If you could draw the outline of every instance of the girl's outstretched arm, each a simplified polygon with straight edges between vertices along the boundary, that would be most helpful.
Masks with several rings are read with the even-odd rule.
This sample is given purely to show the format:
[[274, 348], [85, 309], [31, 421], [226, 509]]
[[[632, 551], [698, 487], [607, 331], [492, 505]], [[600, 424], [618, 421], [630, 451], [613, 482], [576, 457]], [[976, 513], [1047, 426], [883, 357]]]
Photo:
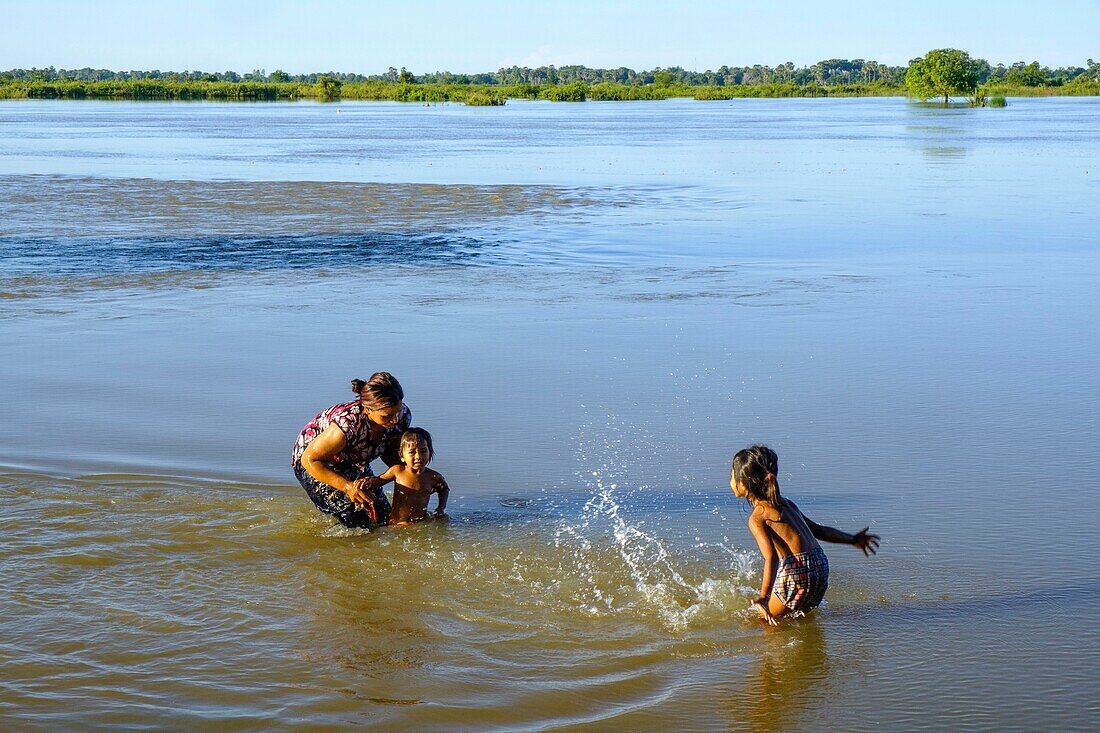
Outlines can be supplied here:
[[748, 520], [749, 528], [757, 542], [764, 561], [764, 567], [762, 573], [761, 591], [759, 597], [753, 601], [753, 605], [758, 606], [767, 622], [772, 625], [777, 625], [776, 621], [768, 611], [769, 598], [773, 587], [776, 571], [776, 560], [777, 554], [762, 517], [758, 517], [755, 513]]
[[853, 535], [851, 544], [852, 544], [862, 551], [866, 557], [877, 553], [877, 549], [881, 538], [877, 535], [868, 533], [869, 527], [866, 527]]
[[878, 535], [868, 533], [869, 526], [854, 534], [847, 533], [832, 527], [818, 524], [806, 515], [792, 502], [788, 501], [799, 511], [813, 535], [819, 540], [833, 543], [854, 545], [867, 556], [876, 554], [880, 539]]

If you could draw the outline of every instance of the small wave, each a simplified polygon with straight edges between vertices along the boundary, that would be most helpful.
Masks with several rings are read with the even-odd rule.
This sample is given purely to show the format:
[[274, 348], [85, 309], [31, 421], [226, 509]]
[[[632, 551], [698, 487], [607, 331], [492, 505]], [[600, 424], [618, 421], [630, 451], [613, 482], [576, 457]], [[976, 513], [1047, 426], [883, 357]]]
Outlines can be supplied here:
[[134, 237], [66, 237], [24, 238], [0, 237], [0, 262], [7, 276], [5, 290], [36, 285], [45, 280], [76, 276], [124, 276], [128, 278], [179, 273], [234, 272], [259, 272], [273, 270], [313, 270], [355, 268], [377, 265], [455, 264], [488, 254], [494, 246], [468, 237], [407, 232], [366, 232], [359, 234], [327, 234], [274, 236]]

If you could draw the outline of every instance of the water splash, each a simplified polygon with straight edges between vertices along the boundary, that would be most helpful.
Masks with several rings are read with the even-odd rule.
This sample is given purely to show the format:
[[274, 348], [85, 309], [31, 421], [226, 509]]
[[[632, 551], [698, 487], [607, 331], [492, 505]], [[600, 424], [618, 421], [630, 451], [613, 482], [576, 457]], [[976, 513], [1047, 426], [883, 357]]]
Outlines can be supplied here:
[[[744, 584], [753, 571], [752, 554], [729, 546], [728, 542], [707, 543], [697, 540], [691, 549], [715, 564], [709, 569], [692, 562], [671, 537], [660, 537], [661, 528], [647, 531], [645, 520], [628, 518], [625, 504], [650, 485], [631, 482], [633, 470], [651, 464], [644, 459], [658, 447], [649, 431], [611, 416], [597, 429], [590, 425], [576, 440], [583, 463], [592, 467], [579, 476], [592, 492], [582, 508], [579, 522], [563, 518], [554, 536], [557, 550], [574, 548], [579, 567], [589, 579], [600, 576], [601, 565], [619, 565], [618, 577], [629, 582], [635, 594], [634, 600], [656, 613], [661, 623], [669, 629], [681, 629], [698, 619], [719, 614], [726, 615], [734, 608], [744, 608], [754, 589]], [[616, 613], [615, 598], [623, 595], [622, 588], [603, 590], [593, 583], [593, 612]], [[725, 572], [725, 577], [696, 579], [700, 572]]]

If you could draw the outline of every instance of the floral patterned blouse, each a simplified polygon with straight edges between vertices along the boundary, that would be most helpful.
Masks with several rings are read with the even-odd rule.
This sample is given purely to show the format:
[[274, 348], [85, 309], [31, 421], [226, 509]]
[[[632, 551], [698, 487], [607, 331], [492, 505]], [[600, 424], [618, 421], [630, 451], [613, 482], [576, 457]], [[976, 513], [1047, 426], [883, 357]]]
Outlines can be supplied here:
[[339, 473], [353, 476], [368, 468], [370, 463], [384, 454], [396, 451], [401, 434], [411, 426], [411, 410], [404, 404], [399, 418], [394, 426], [387, 428], [376, 444], [371, 443], [370, 421], [362, 408], [360, 400], [356, 400], [336, 405], [318, 414], [301, 431], [295, 443], [292, 454], [292, 466], [299, 462], [307, 446], [331, 424], [337, 425], [344, 434], [346, 441], [346, 446], [329, 461], [330, 465]]

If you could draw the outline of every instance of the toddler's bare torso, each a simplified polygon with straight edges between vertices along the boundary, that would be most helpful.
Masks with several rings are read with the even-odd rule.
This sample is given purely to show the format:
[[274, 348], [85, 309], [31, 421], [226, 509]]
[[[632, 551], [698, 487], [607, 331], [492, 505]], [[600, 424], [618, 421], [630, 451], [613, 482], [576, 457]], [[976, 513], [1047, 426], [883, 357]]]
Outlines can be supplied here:
[[390, 519], [390, 524], [404, 524], [421, 521], [428, 517], [427, 508], [431, 497], [436, 491], [442, 477], [438, 472], [427, 468], [417, 474], [407, 469], [399, 469], [395, 475], [392, 508]]

